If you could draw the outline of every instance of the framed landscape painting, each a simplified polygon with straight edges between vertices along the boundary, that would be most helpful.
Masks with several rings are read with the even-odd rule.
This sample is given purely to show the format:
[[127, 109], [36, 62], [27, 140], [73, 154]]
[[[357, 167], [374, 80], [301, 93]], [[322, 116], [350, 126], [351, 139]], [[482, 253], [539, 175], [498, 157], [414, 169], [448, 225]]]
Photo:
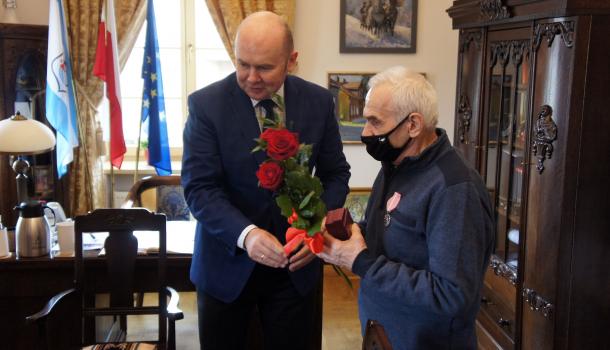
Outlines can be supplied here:
[[417, 0], [341, 0], [340, 6], [340, 53], [414, 53], [416, 49], [417, 7]]
[[347, 196], [346, 201], [344, 206], [348, 209], [353, 220], [356, 224], [364, 219], [368, 201], [372, 190], [370, 187], [358, 187], [356, 188], [350, 188], [350, 191]]
[[332, 72], [328, 74], [328, 88], [334, 97], [335, 103], [335, 114], [338, 120], [341, 139], [344, 143], [360, 143], [360, 136], [366, 120], [363, 117], [363, 113], [365, 98], [368, 91], [368, 80], [376, 73], [342, 73]]

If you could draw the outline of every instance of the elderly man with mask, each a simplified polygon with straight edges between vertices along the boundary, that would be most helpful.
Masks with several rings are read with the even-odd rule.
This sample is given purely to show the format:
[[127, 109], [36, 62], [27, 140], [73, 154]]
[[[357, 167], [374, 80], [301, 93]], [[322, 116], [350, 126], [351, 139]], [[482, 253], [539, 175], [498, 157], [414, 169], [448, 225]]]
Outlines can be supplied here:
[[378, 74], [370, 80], [364, 113], [366, 122], [361, 138], [367, 151], [372, 157], [381, 162], [382, 168], [376, 178], [363, 222], [352, 225], [352, 235], [349, 240], [340, 241], [325, 233], [325, 249], [319, 256], [328, 262], [347, 268], [361, 277], [359, 311], [363, 331], [367, 320], [376, 320], [383, 326], [394, 349], [476, 349], [475, 319], [479, 306], [479, 292], [493, 246], [494, 230], [490, 198], [478, 173], [465, 164], [450, 143], [444, 130], [436, 127], [438, 114], [436, 92], [425, 78], [402, 67], [395, 67]]

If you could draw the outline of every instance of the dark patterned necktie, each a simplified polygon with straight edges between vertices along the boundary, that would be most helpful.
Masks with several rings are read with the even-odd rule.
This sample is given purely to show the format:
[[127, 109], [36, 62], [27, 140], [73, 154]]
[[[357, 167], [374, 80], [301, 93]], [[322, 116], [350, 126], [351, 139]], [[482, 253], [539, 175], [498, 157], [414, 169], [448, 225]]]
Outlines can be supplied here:
[[[275, 122], [276, 121], [273, 109], [276, 105], [275, 102], [270, 99], [266, 99], [259, 101], [256, 106], [258, 107], [262, 107], [265, 113], [265, 119], [271, 121]], [[263, 121], [263, 129], [266, 129], [265, 124]]]

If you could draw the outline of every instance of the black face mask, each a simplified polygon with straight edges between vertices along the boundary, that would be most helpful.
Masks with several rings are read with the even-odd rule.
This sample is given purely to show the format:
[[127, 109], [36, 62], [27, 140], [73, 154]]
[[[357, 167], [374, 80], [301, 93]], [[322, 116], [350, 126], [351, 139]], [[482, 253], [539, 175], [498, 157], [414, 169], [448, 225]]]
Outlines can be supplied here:
[[361, 140], [366, 146], [367, 152], [375, 159], [379, 161], [384, 161], [391, 162], [398, 158], [398, 157], [407, 146], [411, 139], [410, 139], [402, 146], [398, 148], [394, 147], [390, 142], [389, 138], [392, 133], [402, 125], [405, 121], [409, 119], [410, 115], [409, 115], [395, 126], [393, 129], [386, 133], [381, 135], [361, 136]]

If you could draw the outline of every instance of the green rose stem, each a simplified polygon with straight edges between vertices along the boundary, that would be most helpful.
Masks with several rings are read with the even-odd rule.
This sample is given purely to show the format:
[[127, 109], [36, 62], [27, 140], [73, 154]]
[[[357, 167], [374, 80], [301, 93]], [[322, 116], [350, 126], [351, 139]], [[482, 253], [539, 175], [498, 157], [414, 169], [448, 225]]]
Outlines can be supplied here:
[[[281, 115], [276, 114], [274, 120], [264, 119], [264, 129], [259, 138], [255, 139], [256, 145], [251, 152], [264, 151], [268, 157], [261, 165], [256, 174], [260, 187], [273, 191], [277, 194], [276, 202], [281, 211], [282, 216], [286, 217], [290, 226], [286, 233], [286, 243], [284, 250], [288, 256], [302, 244], [306, 244], [315, 255], [323, 250], [324, 239], [321, 233], [321, 225], [327, 211], [326, 206], [321, 199], [323, 188], [320, 179], [312, 174], [309, 169], [309, 161], [313, 149], [312, 145], [300, 144], [298, 134], [290, 131], [284, 125], [285, 106], [283, 98], [276, 94], [270, 94], [277, 106]], [[348, 284], [352, 289], [352, 283], [344, 272], [339, 267], [332, 265], [335, 270]]]

